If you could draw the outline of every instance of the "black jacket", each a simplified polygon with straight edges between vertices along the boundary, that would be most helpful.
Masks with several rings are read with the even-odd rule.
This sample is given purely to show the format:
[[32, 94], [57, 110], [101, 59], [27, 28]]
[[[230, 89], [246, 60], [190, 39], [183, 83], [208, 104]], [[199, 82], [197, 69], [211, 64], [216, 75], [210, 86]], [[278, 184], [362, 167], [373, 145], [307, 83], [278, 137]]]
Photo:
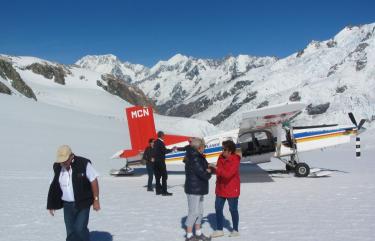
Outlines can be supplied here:
[[[187, 145], [183, 147], [177, 147], [177, 151], [185, 151], [186, 153], [190, 151], [188, 150], [190, 150], [193, 148], [189, 145], [191, 144]], [[185, 154], [183, 161], [185, 164], [186, 162], [186, 160], [187, 156]]]
[[165, 155], [173, 150], [169, 149], [166, 149], [164, 142], [159, 139], [156, 139], [154, 143], [153, 151], [152, 155], [154, 158], [155, 163], [158, 163], [165, 162]]
[[143, 154], [142, 160], [146, 161], [145, 162], [145, 164], [149, 165], [153, 163], [151, 162], [152, 156], [152, 148], [151, 146], [147, 146]]
[[[93, 202], [93, 194], [91, 189], [91, 185], [90, 181], [86, 178], [86, 171], [87, 163], [92, 161], [82, 157], [76, 156], [75, 155], [74, 160], [71, 165], [72, 171], [72, 180], [73, 188], [75, 203], [75, 207], [79, 209], [87, 208], [91, 206]], [[58, 163], [54, 163], [53, 167], [54, 173], [54, 178], [50, 186], [48, 194], [47, 203], [47, 209], [61, 209], [63, 206], [62, 195], [62, 191], [60, 187], [59, 180], [60, 173], [62, 166]]]
[[187, 194], [204, 195], [208, 194], [209, 190], [209, 179], [211, 178], [211, 174], [207, 172], [208, 165], [207, 161], [203, 155], [193, 148], [189, 148], [186, 150], [185, 163], [185, 173], [186, 177], [185, 182], [185, 193]]

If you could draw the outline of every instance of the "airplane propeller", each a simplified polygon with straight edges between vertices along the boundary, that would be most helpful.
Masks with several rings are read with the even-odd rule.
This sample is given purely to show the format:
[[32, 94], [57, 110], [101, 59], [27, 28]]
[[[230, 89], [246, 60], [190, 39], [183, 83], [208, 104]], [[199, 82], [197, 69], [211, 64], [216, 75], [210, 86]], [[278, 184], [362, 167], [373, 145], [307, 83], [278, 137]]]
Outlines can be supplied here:
[[358, 125], [357, 122], [352, 112], [351, 111], [348, 115], [352, 122], [356, 127], [357, 128], [356, 139], [356, 157], [359, 158], [360, 158], [361, 154], [360, 149], [360, 141], [359, 132], [363, 125], [366, 121], [365, 119], [361, 119]]

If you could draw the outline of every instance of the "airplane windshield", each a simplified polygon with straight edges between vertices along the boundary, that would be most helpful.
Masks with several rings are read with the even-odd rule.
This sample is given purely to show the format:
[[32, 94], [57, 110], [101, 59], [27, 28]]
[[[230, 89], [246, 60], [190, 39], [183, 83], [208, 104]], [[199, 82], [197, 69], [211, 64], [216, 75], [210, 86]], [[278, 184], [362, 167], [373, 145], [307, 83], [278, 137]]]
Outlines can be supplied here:
[[265, 130], [260, 130], [258, 131], [253, 131], [244, 133], [239, 136], [239, 141], [241, 148], [243, 156], [259, 155], [260, 154], [271, 152], [275, 151], [275, 147], [272, 134], [269, 132]]

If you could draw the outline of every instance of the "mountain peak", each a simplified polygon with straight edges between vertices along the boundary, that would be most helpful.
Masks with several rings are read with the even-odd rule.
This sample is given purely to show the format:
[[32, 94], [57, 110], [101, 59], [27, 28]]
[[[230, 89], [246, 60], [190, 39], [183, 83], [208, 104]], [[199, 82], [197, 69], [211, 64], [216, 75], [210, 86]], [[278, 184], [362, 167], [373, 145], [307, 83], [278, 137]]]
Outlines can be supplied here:
[[106, 54], [104, 55], [87, 55], [78, 60], [75, 64], [83, 66], [89, 62], [95, 62], [99, 64], [114, 64], [120, 62], [121, 62], [118, 57], [112, 54]]
[[181, 54], [176, 54], [167, 61], [169, 64], [174, 65], [178, 63], [183, 62], [189, 60], [189, 57], [185, 56]]

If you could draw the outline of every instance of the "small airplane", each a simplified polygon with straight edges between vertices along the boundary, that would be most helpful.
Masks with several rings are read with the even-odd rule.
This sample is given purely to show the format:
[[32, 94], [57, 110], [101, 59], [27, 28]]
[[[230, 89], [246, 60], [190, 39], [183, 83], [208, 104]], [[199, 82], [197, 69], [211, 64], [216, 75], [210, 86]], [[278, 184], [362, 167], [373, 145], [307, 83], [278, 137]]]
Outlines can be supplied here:
[[[336, 124], [326, 125], [300, 126], [290, 126], [290, 121], [298, 115], [307, 105], [297, 102], [283, 104], [276, 105], [258, 109], [244, 113], [238, 129], [223, 132], [215, 135], [204, 137], [206, 145], [204, 153], [209, 163], [216, 163], [218, 157], [222, 151], [222, 142], [226, 140], [231, 140], [235, 142], [237, 146], [237, 152], [241, 157], [241, 162], [257, 164], [261, 163], [270, 162], [272, 158], [278, 159], [286, 164], [286, 171], [294, 171], [297, 177], [307, 177], [310, 173], [310, 169], [309, 165], [299, 159], [298, 153], [318, 149], [334, 146], [350, 142], [352, 136], [356, 136], [356, 156], [360, 158], [360, 142], [359, 135], [365, 120], [363, 119], [357, 124], [353, 114], [349, 112], [349, 117], [354, 125], [340, 125]], [[148, 139], [157, 137], [155, 128], [152, 108], [135, 106], [126, 109], [126, 114], [128, 122], [132, 150], [122, 150], [113, 155], [112, 158], [125, 158], [125, 167], [118, 170], [111, 170], [109, 174], [117, 176], [133, 174], [134, 170], [130, 165], [139, 164], [144, 150], [148, 144]], [[191, 137], [166, 134], [164, 140], [167, 148], [182, 147], [188, 145]], [[172, 163], [183, 164], [184, 151], [174, 151], [166, 155], [166, 164]]]

